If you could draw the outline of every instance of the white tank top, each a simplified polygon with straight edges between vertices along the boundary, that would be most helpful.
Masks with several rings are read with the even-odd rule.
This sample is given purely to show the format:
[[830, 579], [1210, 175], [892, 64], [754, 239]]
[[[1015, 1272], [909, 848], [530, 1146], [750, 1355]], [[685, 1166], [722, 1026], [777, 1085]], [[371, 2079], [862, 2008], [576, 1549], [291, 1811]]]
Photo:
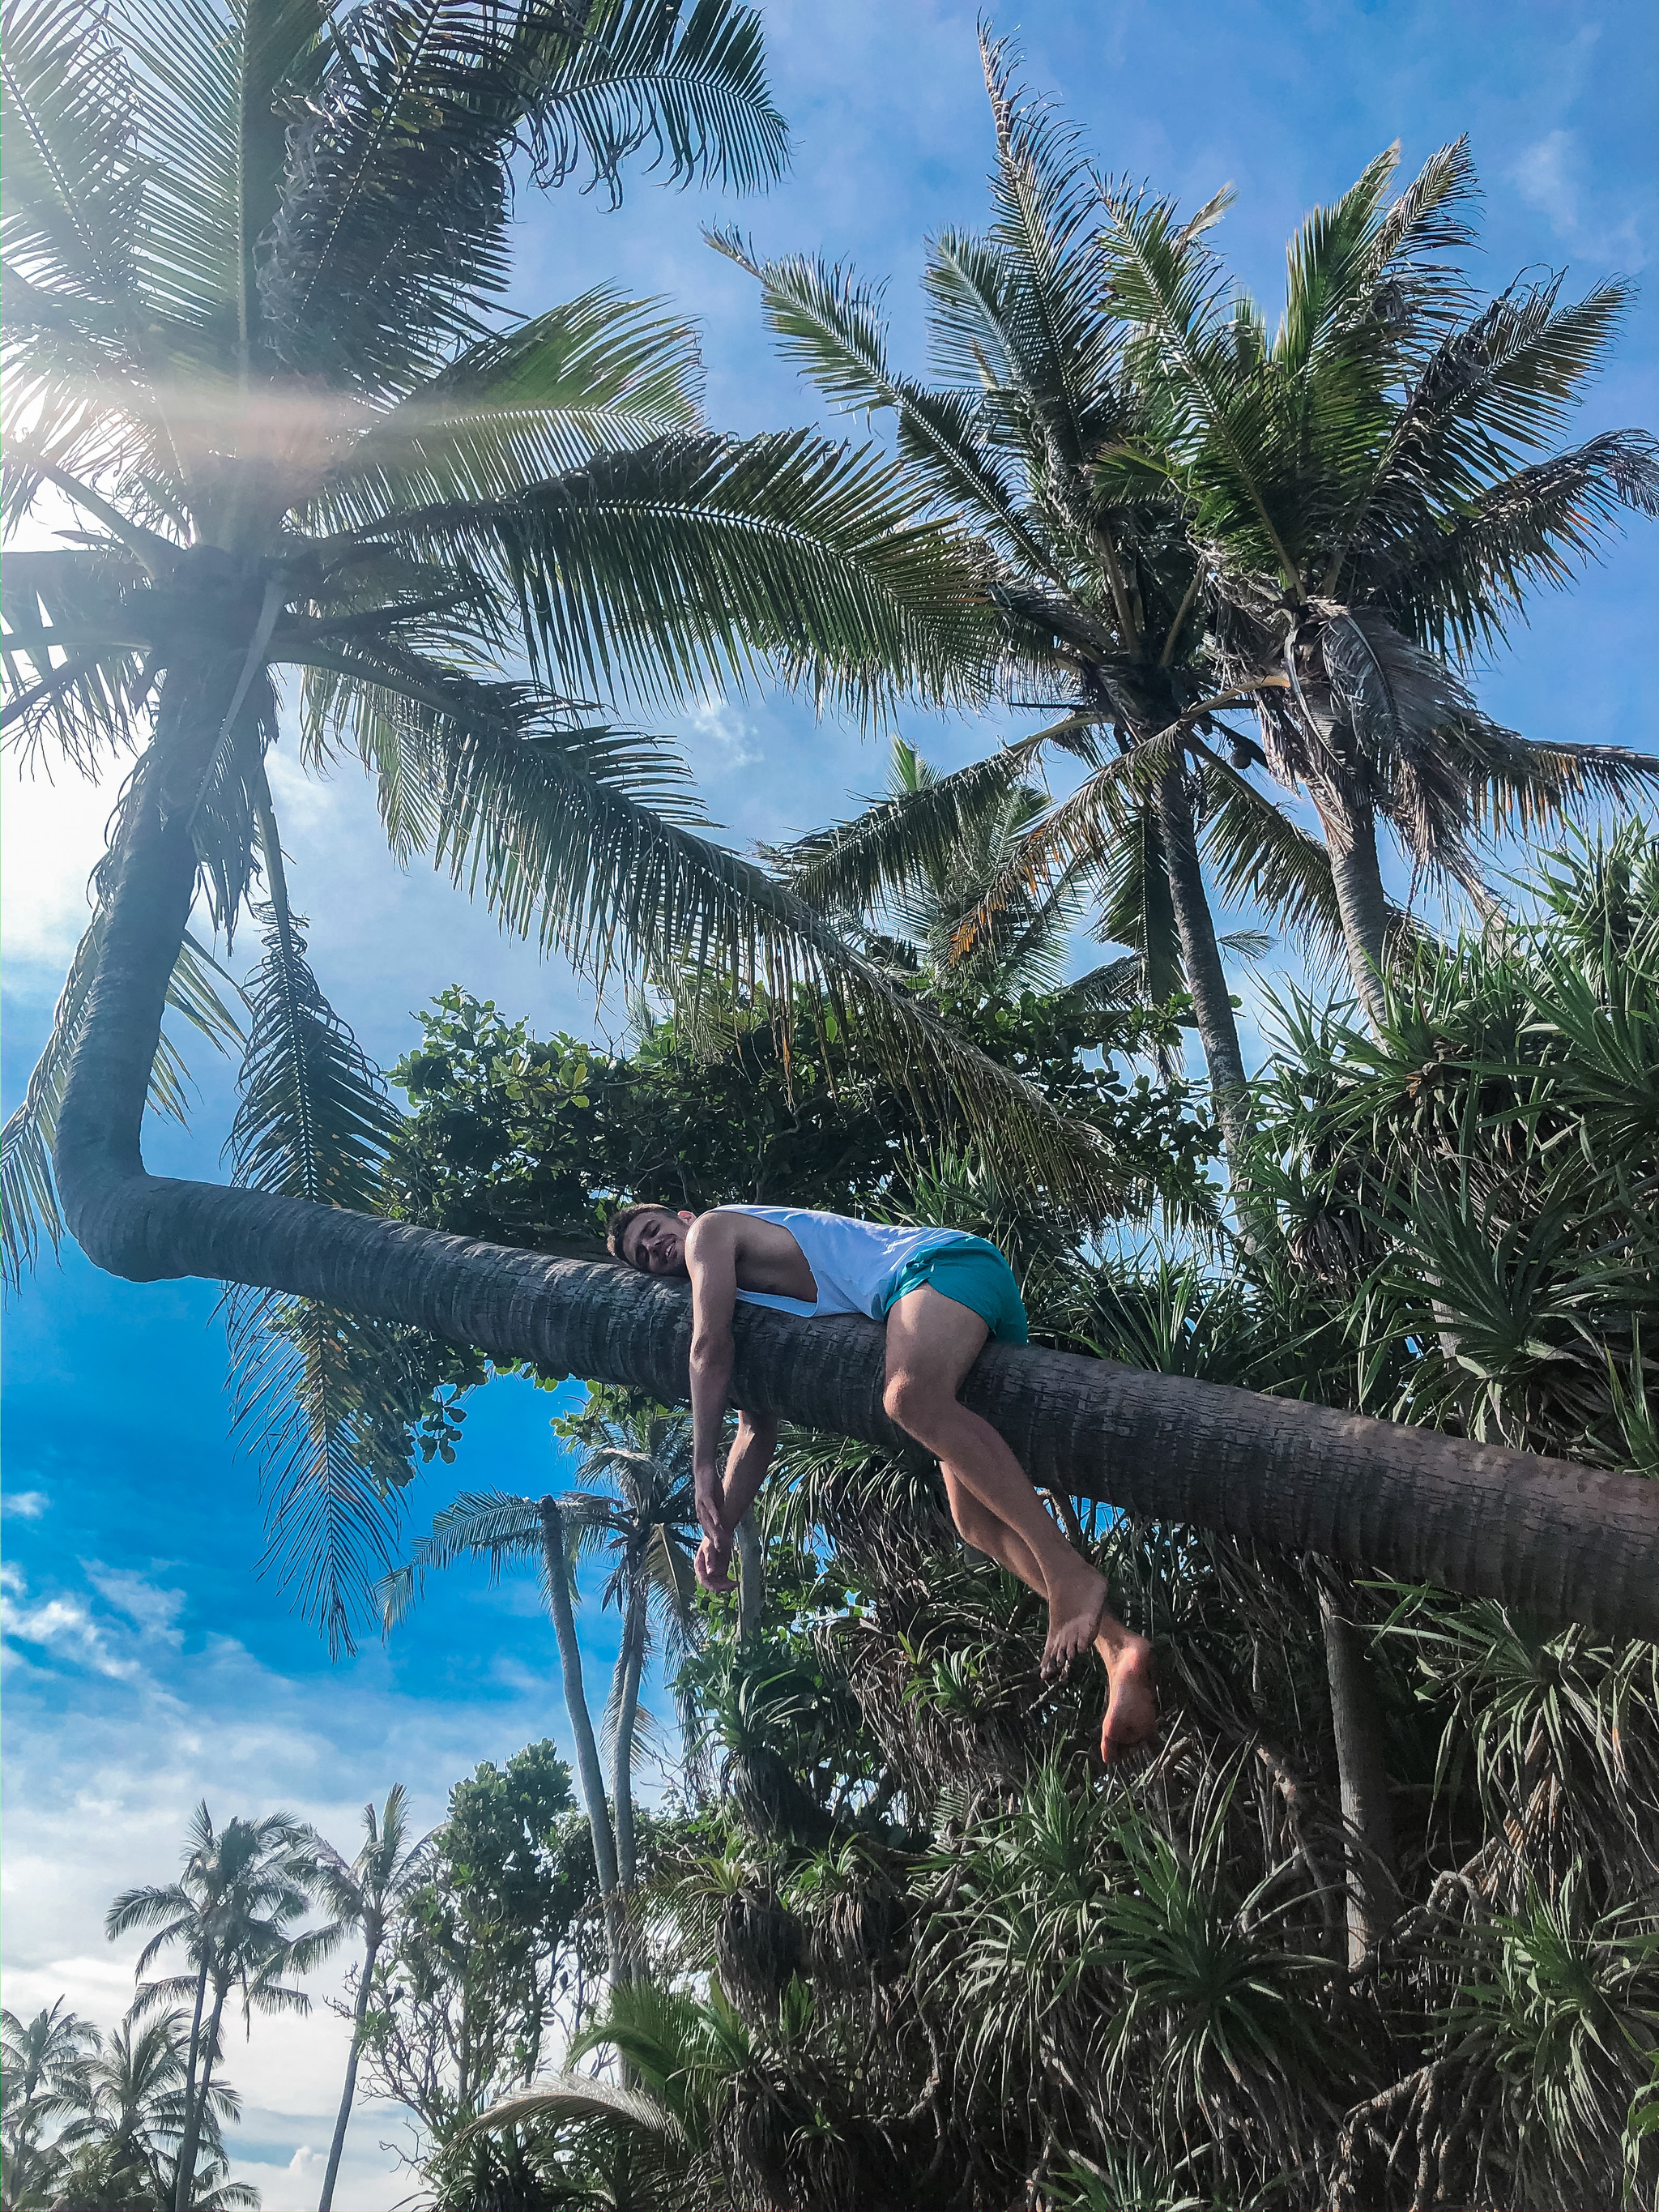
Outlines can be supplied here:
[[738, 1289], [737, 1298], [809, 1318], [856, 1311], [880, 1320], [885, 1295], [905, 1265], [919, 1254], [947, 1244], [971, 1241], [962, 1232], [947, 1229], [896, 1226], [864, 1221], [822, 1211], [753, 1205], [724, 1206], [715, 1210], [743, 1213], [780, 1224], [793, 1236], [811, 1270], [818, 1291], [817, 1304], [776, 1294]]

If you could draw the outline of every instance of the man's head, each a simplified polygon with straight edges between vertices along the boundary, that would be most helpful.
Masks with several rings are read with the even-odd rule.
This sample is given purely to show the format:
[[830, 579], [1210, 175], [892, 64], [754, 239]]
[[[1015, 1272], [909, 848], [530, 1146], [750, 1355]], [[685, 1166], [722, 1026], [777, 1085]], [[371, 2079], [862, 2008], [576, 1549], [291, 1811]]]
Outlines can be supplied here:
[[675, 1211], [665, 1206], [641, 1203], [622, 1208], [611, 1218], [607, 1236], [607, 1247], [613, 1255], [637, 1270], [657, 1276], [685, 1273], [684, 1246], [687, 1231], [696, 1217], [690, 1210]]

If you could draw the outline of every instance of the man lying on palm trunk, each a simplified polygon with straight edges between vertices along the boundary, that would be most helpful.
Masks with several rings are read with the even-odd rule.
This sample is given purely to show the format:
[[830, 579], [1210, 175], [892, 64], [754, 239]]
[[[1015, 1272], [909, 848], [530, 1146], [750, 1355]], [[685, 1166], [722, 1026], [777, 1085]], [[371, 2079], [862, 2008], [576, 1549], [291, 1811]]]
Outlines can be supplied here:
[[949, 1230], [891, 1227], [820, 1212], [778, 1206], [724, 1206], [702, 1214], [636, 1204], [614, 1216], [608, 1241], [613, 1255], [647, 1274], [690, 1277], [694, 1301], [690, 1373], [696, 1504], [704, 1537], [696, 1561], [699, 1581], [708, 1589], [730, 1589], [729, 1559], [736, 1529], [758, 1492], [776, 1444], [777, 1419], [743, 1411], [722, 1480], [717, 1460], [734, 1353], [732, 1319], [737, 1300], [809, 1317], [860, 1312], [886, 1322], [884, 1408], [891, 1419], [939, 1459], [954, 1522], [964, 1540], [988, 1554], [1048, 1601], [1050, 1621], [1042, 1659], [1045, 1674], [1063, 1674], [1093, 1644], [1110, 1683], [1101, 1746], [1106, 1761], [1144, 1742], [1157, 1727], [1151, 1646], [1110, 1615], [1106, 1583], [1058, 1530], [1006, 1443], [988, 1423], [958, 1402], [957, 1392], [989, 1335], [1016, 1345], [1027, 1342], [1026, 1318], [1013, 1274], [994, 1245]]

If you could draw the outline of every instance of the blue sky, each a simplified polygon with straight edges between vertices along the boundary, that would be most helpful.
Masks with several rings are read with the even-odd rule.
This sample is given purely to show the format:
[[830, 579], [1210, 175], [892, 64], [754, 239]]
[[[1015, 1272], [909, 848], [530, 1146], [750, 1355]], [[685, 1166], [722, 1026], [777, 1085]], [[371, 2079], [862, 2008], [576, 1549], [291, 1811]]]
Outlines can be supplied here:
[[[402, 1778], [428, 1820], [459, 1775], [544, 1733], [564, 1739], [551, 1639], [528, 1587], [451, 1577], [392, 1642], [337, 1667], [257, 1570], [261, 1529], [252, 1471], [227, 1443], [222, 1338], [208, 1285], [122, 1286], [66, 1253], [10, 1305], [5, 1340], [6, 2002], [21, 2010], [67, 1989], [84, 2009], [112, 2020], [130, 1990], [130, 1954], [103, 1944], [102, 1907], [118, 1886], [167, 1877], [188, 1807], [204, 1792], [218, 1816], [289, 1805], [349, 1849], [362, 1800]], [[1200, 201], [1230, 179], [1240, 195], [1220, 236], [1239, 276], [1273, 309], [1285, 239], [1311, 201], [1332, 196], [1396, 137], [1407, 169], [1467, 130], [1486, 192], [1480, 277], [1497, 289], [1521, 270], [1569, 265], [1573, 289], [1612, 272], [1649, 278], [1659, 230], [1651, 118], [1659, 109], [1659, 20], [1647, 5], [1390, 4], [1390, 0], [1172, 0], [1091, 5], [1040, 0], [996, 24], [1023, 40], [1030, 84], [1060, 94], [1101, 166]], [[764, 252], [818, 247], [890, 282], [896, 354], [923, 365], [916, 279], [929, 230], [981, 221], [990, 139], [970, 13], [912, 0], [833, 0], [766, 9], [774, 86], [796, 134], [793, 173], [768, 196], [740, 205], [632, 180], [619, 213], [574, 192], [522, 196], [518, 304], [534, 310], [603, 281], [669, 297], [702, 324], [710, 420], [743, 432], [815, 419], [808, 397], [769, 351], [749, 281], [700, 243], [704, 222], [737, 219]], [[279, 754], [272, 771], [319, 976], [373, 1054], [388, 1062], [411, 1040], [410, 1009], [456, 980], [541, 1023], [597, 1034], [591, 996], [428, 874], [392, 871], [360, 779], [306, 785]], [[1659, 532], [1636, 529], [1584, 589], [1539, 601], [1530, 629], [1480, 685], [1490, 712], [1532, 734], [1650, 744], [1640, 678], [1659, 585]], [[3, 787], [6, 1106], [26, 1079], [74, 939], [110, 793], [20, 784], [9, 765]], [[793, 701], [712, 699], [675, 724], [717, 816], [741, 843], [810, 826], [881, 781], [879, 752]], [[275, 2208], [313, 2203], [343, 2033], [327, 2021], [263, 2025], [232, 2066], [250, 2101], [239, 2157]], [[549, 1397], [503, 1382], [474, 1398], [461, 1465], [416, 1495], [423, 1518], [457, 1482], [542, 1488], [551, 1475]], [[1582, 431], [1654, 421], [1659, 302], [1646, 297], [1581, 417]], [[223, 1068], [204, 1064], [190, 1132], [152, 1131], [153, 1165], [211, 1175], [233, 1103]], [[353, 2132], [342, 2212], [376, 2212], [404, 2192], [386, 2152], [392, 2116], [367, 2113]], [[959, 721], [915, 717], [906, 732], [943, 765], [967, 757], [986, 733]], [[608, 1663], [615, 1629], [587, 1603], [583, 1628], [596, 1676]]]

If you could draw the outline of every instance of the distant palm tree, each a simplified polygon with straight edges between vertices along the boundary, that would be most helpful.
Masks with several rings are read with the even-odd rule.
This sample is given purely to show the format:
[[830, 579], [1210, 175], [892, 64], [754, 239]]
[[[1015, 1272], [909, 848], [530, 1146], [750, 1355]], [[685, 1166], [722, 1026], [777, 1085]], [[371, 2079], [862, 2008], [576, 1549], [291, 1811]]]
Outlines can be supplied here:
[[[1397, 149], [1379, 155], [1336, 204], [1313, 210], [1288, 248], [1285, 312], [1271, 340], [1260, 309], [1230, 279], [1206, 238], [1229, 194], [1183, 221], [1169, 200], [1107, 190], [1100, 200], [1106, 297], [1112, 312], [1139, 333], [1133, 355], [1152, 434], [1132, 463], [1178, 501], [1203, 559], [1201, 594], [1216, 688], [1253, 702], [1272, 773], [1310, 799], [1322, 821], [1353, 985], [1373, 1022], [1382, 1018], [1389, 917], [1376, 849], [1379, 820], [1395, 834], [1413, 863], [1490, 904], [1471, 840], [1627, 796], [1659, 777], [1659, 757], [1607, 745], [1533, 742], [1496, 726], [1478, 709], [1460, 670], [1506, 636], [1535, 586], [1563, 582], [1604, 538], [1622, 509], [1659, 514], [1659, 441], [1638, 429], [1603, 433], [1573, 450], [1552, 450], [1564, 418], [1607, 355], [1630, 289], [1613, 281], [1562, 307], [1559, 276], [1481, 301], [1450, 258], [1474, 243], [1464, 214], [1476, 187], [1466, 143], [1443, 147], [1392, 200]], [[1194, 734], [1193, 748], [1223, 794], [1238, 794], [1244, 778]]]
[[379, 1816], [372, 1802], [364, 1808], [365, 1839], [351, 1863], [319, 1837], [312, 1841], [313, 1893], [331, 1916], [333, 1929], [360, 1932], [363, 1948], [344, 2081], [318, 2212], [330, 2212], [355, 2094], [355, 2086], [376, 1962], [387, 1932], [428, 1870], [430, 1833], [410, 1843], [406, 1820], [407, 1791], [399, 1783], [391, 1788]]
[[434, 1517], [430, 1534], [415, 1543], [410, 1565], [384, 1577], [375, 1589], [388, 1629], [406, 1614], [428, 1571], [449, 1566], [465, 1554], [488, 1559], [494, 1577], [510, 1559], [533, 1559], [538, 1564], [560, 1653], [564, 1698], [576, 1756], [577, 1776], [590, 1830], [613, 1982], [626, 1975], [626, 1948], [616, 1831], [607, 1802], [599, 1752], [586, 1693], [582, 1659], [572, 1603], [573, 1568], [560, 1502], [550, 1494], [535, 1499], [501, 1492], [465, 1493]]
[[[956, 775], [893, 795], [859, 819], [796, 848], [789, 878], [806, 898], [861, 907], [918, 881], [985, 817], [985, 802], [1053, 750], [1081, 760], [1090, 770], [1081, 800], [1035, 812], [979, 905], [958, 917], [956, 951], [1007, 933], [1003, 909], [1041, 911], [1043, 894], [1091, 893], [1104, 929], [1139, 955], [1142, 987], [1157, 1002], [1189, 990], [1217, 1106], [1231, 1151], [1243, 1145], [1248, 1116], [1243, 1058], [1196, 837], [1186, 738], [1214, 703], [1199, 608], [1203, 563], [1164, 483], [1115, 463], [1145, 443], [1152, 427], [1127, 350], [1128, 329], [1106, 301], [1095, 177], [1072, 129], [1018, 86], [1016, 51], [981, 33], [981, 59], [997, 139], [990, 225], [981, 234], [946, 230], [930, 240], [924, 282], [936, 381], [925, 381], [891, 364], [880, 294], [847, 269], [805, 254], [759, 262], [734, 231], [714, 241], [761, 282], [765, 313], [786, 353], [837, 408], [894, 418], [897, 466], [917, 521], [947, 522], [997, 620], [973, 679], [1023, 708], [1047, 710], [1048, 726]], [[1297, 925], [1328, 926], [1329, 883], [1317, 845], [1275, 810], [1259, 805], [1248, 831], [1261, 901]]]
[[[60, 1997], [26, 2023], [9, 2009], [0, 2010], [0, 2131], [5, 2158], [3, 2202], [7, 2209], [45, 2199], [51, 2193], [66, 2148], [77, 2138], [76, 2115], [84, 2105], [92, 2060], [101, 2042], [97, 2029], [67, 2008], [67, 2000]], [[40, 2140], [43, 2127], [59, 2131], [52, 2144]]]
[[[67, 2212], [148, 2212], [175, 2198], [180, 2146], [186, 2131], [186, 2014], [179, 2009], [140, 2022], [131, 2016], [111, 2033], [88, 2067], [87, 2093], [76, 2154], [58, 2202]], [[240, 2115], [240, 2100], [222, 2079], [209, 2093], [199, 2125], [197, 2179], [191, 2200], [195, 2212], [216, 2212], [216, 2207], [258, 2204], [257, 2191], [227, 2179], [222, 2128]]]
[[[602, 1601], [618, 1603], [623, 1629], [605, 1719], [612, 1751], [612, 1792], [620, 1883], [625, 1891], [635, 1883], [636, 1862], [632, 1769], [641, 1675], [657, 1632], [672, 1662], [689, 1653], [695, 1622], [695, 1554], [701, 1534], [696, 1518], [689, 1418], [683, 1413], [617, 1403], [608, 1393], [599, 1392], [581, 1413], [559, 1425], [567, 1440], [583, 1445], [577, 1474], [582, 1490], [565, 1495], [560, 1504], [574, 1561], [598, 1553], [612, 1563]], [[695, 1723], [684, 1700], [679, 1707], [687, 1763], [695, 1759]], [[750, 1563], [745, 1556], [744, 1599], [752, 1601]]]
[[222, 2023], [232, 1992], [240, 1992], [246, 2021], [254, 2011], [309, 2010], [309, 1999], [282, 1977], [317, 1965], [338, 1937], [331, 1929], [296, 1935], [291, 1924], [307, 1908], [305, 1831], [282, 1813], [252, 1820], [234, 1819], [217, 1831], [204, 1802], [192, 1815], [183, 1872], [176, 1882], [131, 1888], [115, 1898], [106, 1917], [106, 1932], [112, 1941], [141, 1927], [155, 1929], [135, 1968], [141, 1978], [164, 1949], [179, 1945], [195, 1971], [141, 1985], [134, 2014], [174, 1998], [193, 1998], [185, 2070], [184, 2116], [173, 2212], [191, 2212], [198, 2155], [211, 2103], [213, 2069], [222, 2055]]

